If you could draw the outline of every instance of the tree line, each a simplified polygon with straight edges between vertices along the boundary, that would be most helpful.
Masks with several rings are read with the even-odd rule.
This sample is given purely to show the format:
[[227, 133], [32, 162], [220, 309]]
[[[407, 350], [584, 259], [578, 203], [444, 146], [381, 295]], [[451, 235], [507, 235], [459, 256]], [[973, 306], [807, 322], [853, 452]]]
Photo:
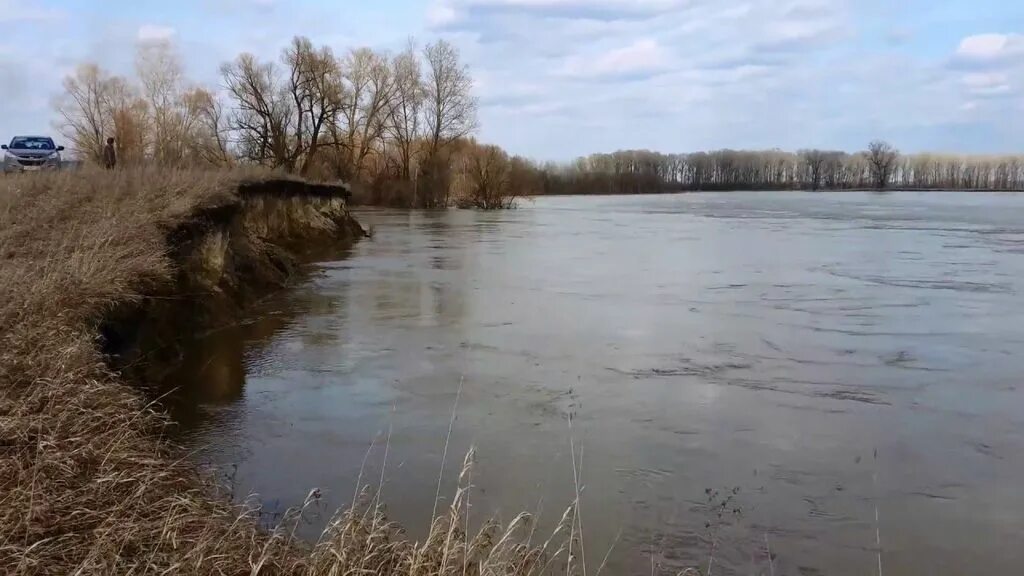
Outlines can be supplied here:
[[120, 165], [151, 164], [174, 167], [255, 164], [312, 178], [347, 181], [367, 202], [422, 207], [458, 205], [491, 208], [510, 207], [516, 194], [537, 193], [523, 176], [530, 165], [494, 146], [481, 145], [471, 138], [477, 127], [477, 102], [472, 93], [472, 78], [455, 47], [442, 39], [418, 49], [412, 41], [397, 55], [358, 47], [340, 55], [303, 37], [295, 37], [276, 60], [262, 60], [247, 52], [220, 67], [221, 84], [216, 89], [197, 85], [185, 79], [181, 59], [170, 42], [145, 43], [138, 47], [134, 78], [112, 75], [93, 63], [82, 64], [64, 80], [64, 92], [56, 102], [62, 132], [83, 159], [100, 163], [106, 137], [114, 137]]
[[455, 47], [442, 39], [419, 49], [412, 41], [398, 54], [357, 47], [340, 54], [296, 36], [276, 59], [262, 60], [247, 52], [220, 66], [220, 85], [211, 88], [188, 81], [175, 46], [167, 41], [139, 45], [133, 77], [112, 75], [95, 64], [82, 64], [64, 80], [64, 92], [56, 101], [61, 130], [83, 159], [100, 162], [105, 138], [114, 136], [120, 165], [203, 166], [260, 165], [317, 179], [347, 181], [366, 203], [422, 207], [469, 206], [484, 208], [509, 208], [518, 196], [541, 194], [622, 194], [706, 190], [868, 189], [872, 188], [1024, 190], [1024, 156], [903, 155], [886, 142], [874, 141], [862, 152], [803, 150], [797, 152], [724, 150], [675, 155], [637, 149], [590, 155], [565, 164], [532, 162], [473, 139], [478, 124], [472, 77]]
[[549, 163], [538, 167], [543, 192], [549, 194], [617, 194], [709, 190], [800, 190], [903, 189], [1024, 190], [1024, 155], [974, 156], [932, 154], [900, 154], [891, 144], [874, 140], [865, 151], [853, 153], [824, 150], [802, 150], [795, 153], [777, 150], [757, 151], [724, 150], [683, 154], [665, 154], [644, 150], [627, 150], [604, 154], [593, 154], [562, 165]]

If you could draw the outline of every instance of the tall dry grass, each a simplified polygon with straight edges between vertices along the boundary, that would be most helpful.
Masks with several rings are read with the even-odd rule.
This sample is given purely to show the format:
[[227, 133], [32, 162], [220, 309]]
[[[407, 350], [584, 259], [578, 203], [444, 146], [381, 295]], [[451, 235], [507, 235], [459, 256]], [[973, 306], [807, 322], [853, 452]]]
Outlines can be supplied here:
[[0, 179], [0, 502], [0, 574], [389, 574], [416, 575], [537, 574], [550, 568], [561, 556], [576, 516], [570, 508], [552, 539], [538, 547], [524, 534], [529, 518], [522, 514], [505, 531], [490, 523], [472, 535], [466, 532], [472, 458], [467, 458], [452, 507], [436, 517], [425, 542], [410, 542], [399, 527], [387, 521], [379, 501], [362, 499], [331, 522], [318, 543], [299, 542], [293, 534], [302, 514], [317, 498], [316, 492], [272, 531], [260, 529], [256, 504], [234, 505], [186, 460], [182, 451], [162, 438], [166, 417], [108, 368], [100, 351], [98, 330], [104, 315], [117, 307], [139, 301], [174, 275], [166, 233], [200, 211], [239, 202], [238, 181], [254, 175], [236, 172], [134, 171], [112, 172], [87, 171]]

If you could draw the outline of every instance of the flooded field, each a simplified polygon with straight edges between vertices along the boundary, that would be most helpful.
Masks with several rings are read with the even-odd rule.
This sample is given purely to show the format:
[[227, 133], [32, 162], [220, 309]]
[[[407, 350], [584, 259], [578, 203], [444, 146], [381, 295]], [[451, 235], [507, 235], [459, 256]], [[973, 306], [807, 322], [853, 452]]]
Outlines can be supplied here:
[[[707, 193], [671, 196], [542, 198], [505, 213], [365, 211], [356, 216], [376, 234], [294, 291], [266, 301], [246, 324], [204, 336], [173, 381], [186, 386], [175, 414], [198, 460], [223, 465], [240, 495], [257, 492], [271, 512], [299, 503], [313, 486], [325, 490], [324, 515], [352, 500], [358, 477], [381, 488], [392, 516], [416, 536], [426, 533], [453, 407], [456, 414], [441, 490], [443, 506], [452, 492], [461, 459], [472, 444], [477, 448], [471, 523], [494, 517], [507, 522], [523, 509], [539, 514], [539, 540], [574, 499], [572, 451], [581, 459], [582, 514], [588, 570], [593, 574], [608, 551], [608, 573], [676, 574], [684, 567], [713, 565], [714, 574], [871, 574], [882, 561], [885, 574], [1013, 574], [1024, 564], [1024, 391], [1018, 390], [1024, 357], [1024, 196], [975, 193]], [[303, 529], [313, 536], [320, 527], [314, 519]]]

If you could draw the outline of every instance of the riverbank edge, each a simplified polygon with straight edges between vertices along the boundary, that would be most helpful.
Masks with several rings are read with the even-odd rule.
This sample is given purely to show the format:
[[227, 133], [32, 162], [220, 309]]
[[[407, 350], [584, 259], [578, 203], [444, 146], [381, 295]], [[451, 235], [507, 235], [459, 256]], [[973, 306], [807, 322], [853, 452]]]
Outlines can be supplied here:
[[291, 573], [309, 570], [311, 546], [260, 524], [258, 502], [234, 504], [215, 479], [192, 465], [183, 449], [164, 438], [169, 418], [144, 388], [151, 369], [178, 359], [180, 335], [239, 319], [250, 303], [303, 277], [309, 251], [322, 255], [327, 245], [341, 250], [367, 234], [347, 209], [348, 187], [311, 184], [296, 179], [232, 174], [139, 171], [6, 179], [5, 233], [0, 239], [0, 257], [10, 275], [0, 287], [6, 300], [0, 367], [0, 503], [0, 574], [224, 573]]
[[289, 179], [242, 180], [237, 187], [237, 202], [201, 207], [166, 231], [167, 253], [174, 266], [174, 275], [165, 283], [150, 287], [139, 300], [118, 303], [105, 315], [99, 326], [101, 348], [111, 367], [132, 384], [147, 388], [155, 385], [163, 372], [181, 359], [183, 337], [238, 322], [255, 301], [306, 277], [306, 265], [340, 252], [368, 234], [347, 208], [351, 193], [346, 186], [308, 183]]

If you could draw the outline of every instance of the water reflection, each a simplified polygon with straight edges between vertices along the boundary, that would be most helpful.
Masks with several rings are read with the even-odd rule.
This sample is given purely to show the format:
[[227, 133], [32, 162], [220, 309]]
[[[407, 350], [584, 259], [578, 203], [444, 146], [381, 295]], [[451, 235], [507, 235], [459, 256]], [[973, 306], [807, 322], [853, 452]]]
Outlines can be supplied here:
[[[337, 312], [338, 301], [333, 298], [325, 298], [303, 289], [304, 298], [282, 293], [256, 305], [243, 321], [213, 329], [195, 336], [183, 345], [185, 351], [181, 363], [164, 375], [161, 388], [165, 394], [161, 399], [168, 407], [174, 420], [185, 434], [232, 425], [221, 420], [234, 412], [228, 409], [243, 402], [247, 376], [269, 367], [264, 356], [265, 351], [279, 334], [288, 332], [300, 315], [309, 314], [330, 318]], [[330, 330], [304, 330], [300, 337], [303, 345], [315, 350], [329, 348], [335, 341], [336, 335]]]
[[[317, 271], [310, 280], [298, 288], [287, 287], [252, 305], [243, 319], [233, 323], [216, 326], [202, 333], [186, 336], [181, 345], [184, 352], [181, 362], [162, 375], [160, 402], [166, 405], [183, 438], [199, 437], [210, 432], [233, 427], [245, 402], [245, 387], [248, 376], [277, 368], [267, 360], [266, 350], [274, 346], [275, 338], [290, 332], [301, 316], [325, 318], [322, 327], [304, 325], [298, 336], [302, 347], [317, 351], [330, 350], [336, 341], [337, 333], [334, 329], [343, 301], [336, 297], [319, 294], [314, 287], [321, 272]], [[301, 247], [300, 259], [312, 262], [329, 258], [347, 258], [352, 250], [348, 247], [325, 243]]]
[[[344, 260], [324, 262], [322, 276], [255, 313], [252, 322], [209, 336], [178, 380], [195, 383], [181, 418], [202, 459], [237, 465], [240, 492], [257, 491], [272, 506], [298, 503], [312, 486], [325, 489], [329, 508], [350, 501], [357, 476], [381, 477], [382, 431], [391, 430], [384, 494], [394, 517], [420, 536], [427, 526], [452, 405], [463, 381], [450, 455], [478, 446], [473, 516], [509, 519], [521, 510], [539, 511], [540, 531], [555, 524], [574, 493], [566, 413], [574, 412], [573, 439], [584, 450], [584, 511], [589, 556], [600, 558], [618, 537], [608, 568], [618, 572], [648, 571], [652, 557], [664, 573], [706, 563], [715, 539], [715, 574], [767, 574], [767, 541], [776, 574], [865, 574], [877, 567], [876, 528], [882, 536], [887, 574], [1013, 573], [1021, 559], [1014, 542], [1024, 530], [1024, 496], [1017, 487], [1024, 474], [1024, 399], [1017, 390], [1024, 337], [1024, 252], [1024, 197], [982, 194], [727, 194], [664, 197], [543, 199], [508, 213], [367, 211], [359, 216], [377, 232]], [[733, 494], [736, 515], [719, 522], [705, 491]], [[443, 493], [453, 488], [459, 456], [449, 459]]]

